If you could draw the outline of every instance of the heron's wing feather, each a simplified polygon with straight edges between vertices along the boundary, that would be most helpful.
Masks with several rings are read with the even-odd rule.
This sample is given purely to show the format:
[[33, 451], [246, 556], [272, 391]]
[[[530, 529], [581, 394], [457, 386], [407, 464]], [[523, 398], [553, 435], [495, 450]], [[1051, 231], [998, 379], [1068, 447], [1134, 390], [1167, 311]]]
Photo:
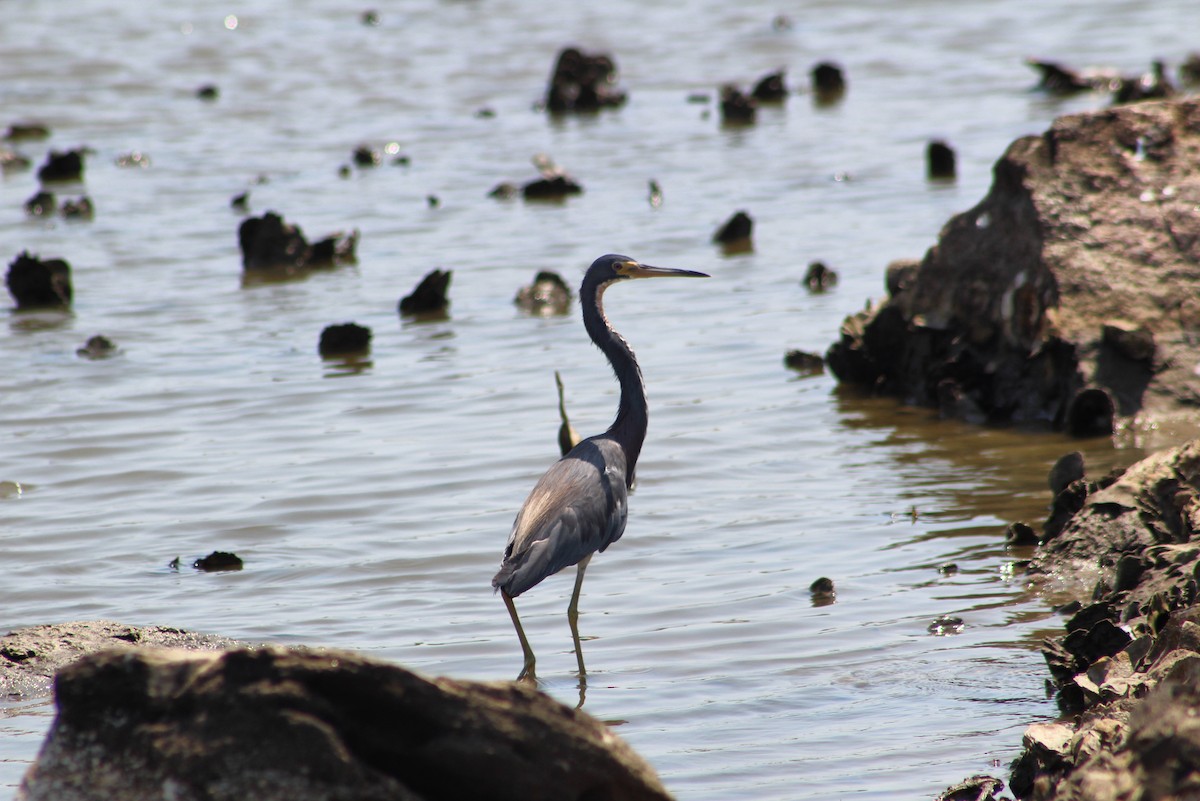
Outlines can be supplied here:
[[547, 577], [597, 551], [603, 550], [623, 534], [627, 512], [627, 492], [624, 479], [625, 459], [623, 450], [613, 441], [603, 438], [592, 438], [583, 442], [550, 468], [534, 488], [514, 522], [500, 569], [492, 583], [514, 597]]

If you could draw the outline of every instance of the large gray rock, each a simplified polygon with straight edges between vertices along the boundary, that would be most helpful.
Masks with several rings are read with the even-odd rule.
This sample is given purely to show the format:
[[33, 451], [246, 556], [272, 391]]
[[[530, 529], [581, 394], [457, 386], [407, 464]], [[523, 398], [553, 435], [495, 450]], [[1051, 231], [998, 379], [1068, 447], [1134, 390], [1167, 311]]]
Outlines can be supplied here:
[[529, 801], [557, 799], [670, 799], [650, 767], [601, 723], [526, 686], [509, 683], [486, 684], [423, 678], [403, 669], [346, 652], [246, 648], [217, 653], [127, 648], [87, 656], [58, 672], [55, 685], [58, 714], [38, 760], [27, 775], [17, 798], [26, 801], [117, 801], [132, 799], [296, 801], [462, 799]]
[[1083, 435], [1102, 432], [1117, 418], [1142, 414], [1167, 417], [1200, 405], [1200, 377], [1196, 373], [1195, 341], [1200, 332], [1200, 183], [1200, 99], [1148, 103], [1059, 118], [1043, 135], [1017, 139], [995, 165], [993, 187], [979, 205], [950, 219], [921, 263], [900, 262], [888, 269], [889, 300], [848, 318], [826, 359], [838, 378], [918, 404], [941, 407], [944, 414], [979, 420], [1043, 420]]

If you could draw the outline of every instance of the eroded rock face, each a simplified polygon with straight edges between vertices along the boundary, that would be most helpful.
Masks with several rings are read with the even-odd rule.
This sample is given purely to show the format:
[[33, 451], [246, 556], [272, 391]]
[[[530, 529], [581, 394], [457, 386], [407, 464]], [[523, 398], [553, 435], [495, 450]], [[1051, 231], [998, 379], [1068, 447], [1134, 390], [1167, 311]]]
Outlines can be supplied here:
[[977, 206], [951, 219], [909, 280], [888, 282], [894, 294], [882, 304], [848, 318], [826, 359], [838, 378], [922, 405], [971, 410], [992, 421], [1039, 420], [1086, 435], [1101, 433], [1107, 418], [1170, 414], [1200, 405], [1200, 380], [1194, 343], [1200, 334], [1200, 189], [1200, 100], [1143, 104], [1059, 118], [1045, 134], [1017, 139], [995, 166], [993, 187]]
[[601, 723], [526, 686], [508, 683], [485, 684], [422, 678], [406, 670], [345, 652], [247, 648], [212, 654], [155, 649], [110, 651], [88, 656], [60, 671], [56, 679], [58, 715], [36, 764], [27, 775], [18, 798], [27, 801], [112, 801], [161, 798], [221, 800], [297, 801], [339, 799], [490, 799], [520, 801], [560, 799], [670, 799], [650, 767]]

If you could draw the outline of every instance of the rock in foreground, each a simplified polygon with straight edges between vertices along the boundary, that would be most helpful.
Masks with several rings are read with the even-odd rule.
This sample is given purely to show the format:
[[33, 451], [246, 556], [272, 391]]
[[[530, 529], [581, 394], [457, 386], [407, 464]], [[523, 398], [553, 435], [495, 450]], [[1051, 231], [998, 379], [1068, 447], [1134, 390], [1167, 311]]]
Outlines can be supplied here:
[[844, 321], [840, 340], [829, 349], [827, 361], [838, 378], [921, 405], [940, 406], [944, 414], [997, 421], [1044, 421], [1081, 435], [1108, 433], [1119, 418], [1170, 416], [1200, 404], [1200, 377], [1195, 372], [1194, 342], [1200, 331], [1200, 199], [1200, 100], [1151, 103], [1059, 118], [1045, 134], [1016, 140], [994, 167], [994, 185], [979, 205], [951, 219], [908, 281], [893, 282], [891, 299]]
[[36, 764], [27, 775], [18, 798], [27, 801], [114, 801], [158, 798], [279, 801], [470, 799], [529, 801], [557, 799], [670, 799], [650, 767], [601, 723], [528, 687], [509, 683], [486, 684], [422, 678], [408, 671], [346, 652], [298, 652], [264, 647], [211, 654], [165, 650], [114, 650], [87, 657], [62, 670], [55, 679], [58, 715]]

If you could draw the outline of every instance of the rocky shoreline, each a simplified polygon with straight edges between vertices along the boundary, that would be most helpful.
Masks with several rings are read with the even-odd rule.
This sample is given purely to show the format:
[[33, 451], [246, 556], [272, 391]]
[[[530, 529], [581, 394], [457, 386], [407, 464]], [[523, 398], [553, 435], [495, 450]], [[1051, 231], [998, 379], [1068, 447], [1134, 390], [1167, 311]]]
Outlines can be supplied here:
[[[826, 359], [840, 380], [938, 409], [943, 415], [981, 422], [1035, 421], [1085, 436], [1196, 415], [1200, 394], [1195, 346], [1200, 336], [1200, 100], [1142, 104], [1061, 118], [1044, 135], [1015, 141], [996, 165], [994, 187], [978, 206], [952, 219], [923, 260], [895, 262], [887, 271], [888, 300], [848, 319]], [[138, 628], [100, 621], [25, 629], [0, 638], [0, 687], [13, 698], [46, 693], [54, 680], [59, 714], [19, 799], [238, 798], [670, 798], [650, 767], [599, 722], [522, 685], [430, 679], [347, 652], [260, 648], [162, 627]], [[1037, 538], [1029, 579], [1045, 587], [1089, 588], [1064, 609], [1064, 633], [1043, 647], [1062, 719], [1030, 726], [1006, 784], [1015, 797], [1040, 801], [1200, 798], [1200, 543], [1200, 439], [1152, 455], [1117, 475], [1088, 477], [1081, 461], [1067, 456], [1052, 476], [1053, 504]], [[942, 793], [943, 799], [997, 799], [1006, 782], [994, 777], [974, 777]]]

